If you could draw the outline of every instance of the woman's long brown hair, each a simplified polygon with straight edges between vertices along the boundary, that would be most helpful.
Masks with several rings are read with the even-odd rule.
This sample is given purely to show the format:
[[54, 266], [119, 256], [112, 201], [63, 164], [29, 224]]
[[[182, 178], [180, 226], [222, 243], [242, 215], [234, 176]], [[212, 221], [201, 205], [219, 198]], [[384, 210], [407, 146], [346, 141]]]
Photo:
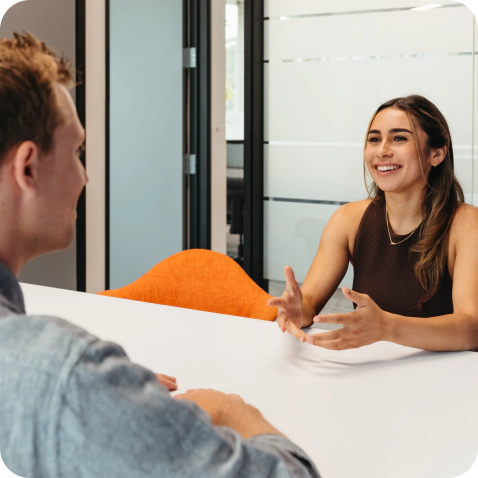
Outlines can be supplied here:
[[[451, 136], [447, 122], [442, 114], [435, 105], [425, 98], [418, 95], [412, 95], [393, 99], [381, 105], [373, 115], [370, 125], [377, 114], [387, 108], [394, 108], [406, 112], [410, 119], [412, 130], [417, 147], [418, 160], [423, 175], [422, 166], [414, 122], [427, 134], [427, 154], [431, 148], [438, 148], [447, 147], [446, 157], [437, 167], [432, 167], [423, 192], [422, 213], [423, 220], [418, 243], [410, 251], [419, 254], [414, 267], [416, 275], [424, 290], [424, 294], [418, 305], [419, 308], [439, 291], [443, 276], [447, 273], [448, 261], [448, 250], [450, 230], [456, 212], [464, 200], [463, 190], [454, 173], [454, 160]], [[374, 181], [371, 185], [367, 185], [370, 197], [377, 201], [386, 199], [384, 193]]]

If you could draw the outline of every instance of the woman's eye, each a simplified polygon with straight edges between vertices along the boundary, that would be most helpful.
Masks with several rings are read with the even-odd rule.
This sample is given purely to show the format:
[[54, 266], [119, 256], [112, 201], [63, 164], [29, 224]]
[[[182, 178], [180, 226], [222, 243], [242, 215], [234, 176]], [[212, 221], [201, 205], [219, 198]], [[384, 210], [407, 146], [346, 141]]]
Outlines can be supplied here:
[[397, 141], [402, 141], [407, 139], [403, 136], [396, 136], [394, 139]]
[[371, 137], [373, 138], [369, 138], [368, 141], [374, 143], [379, 142], [379, 138], [375, 137]]

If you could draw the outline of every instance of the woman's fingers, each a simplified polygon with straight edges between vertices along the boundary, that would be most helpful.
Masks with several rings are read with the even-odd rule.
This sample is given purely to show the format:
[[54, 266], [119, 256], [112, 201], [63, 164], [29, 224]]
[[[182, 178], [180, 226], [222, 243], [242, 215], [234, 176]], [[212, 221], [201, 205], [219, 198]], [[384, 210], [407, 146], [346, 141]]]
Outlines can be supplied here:
[[273, 307], [281, 307], [283, 308], [285, 304], [284, 305], [284, 300], [280, 297], [274, 297], [270, 299], [269, 299], [267, 303], [268, 306]]
[[286, 327], [288, 332], [298, 340], [304, 343], [307, 341], [307, 334], [294, 324], [292, 322], [288, 321]]
[[289, 294], [293, 296], [295, 296], [298, 291], [299, 293], [300, 289], [300, 288], [295, 278], [295, 274], [290, 266], [285, 266], [284, 270], [284, 274], [286, 279], [286, 289]]
[[317, 345], [321, 345], [327, 342], [334, 341], [341, 339], [343, 334], [341, 330], [333, 331], [320, 333], [308, 336], [307, 341], [310, 344]]
[[328, 314], [315, 316], [312, 320], [316, 323], [342, 324], [343, 325], [353, 323], [356, 317], [356, 312], [350, 312], [343, 314]]
[[287, 319], [285, 314], [283, 311], [279, 311], [278, 317], [277, 320], [279, 327], [283, 333], [284, 331], [285, 333], [286, 329]]

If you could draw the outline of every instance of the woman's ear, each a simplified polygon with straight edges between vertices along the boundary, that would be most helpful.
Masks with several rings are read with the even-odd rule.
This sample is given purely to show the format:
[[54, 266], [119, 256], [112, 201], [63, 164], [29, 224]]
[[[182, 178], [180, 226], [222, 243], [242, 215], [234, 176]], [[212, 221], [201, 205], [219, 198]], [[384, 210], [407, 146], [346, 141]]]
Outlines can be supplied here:
[[447, 146], [443, 146], [442, 148], [435, 148], [431, 149], [430, 160], [430, 164], [434, 167], [439, 165], [445, 158], [447, 154]]
[[25, 141], [17, 147], [13, 157], [13, 178], [18, 188], [28, 194], [35, 195], [38, 187], [39, 154], [39, 150], [36, 144], [31, 141]]

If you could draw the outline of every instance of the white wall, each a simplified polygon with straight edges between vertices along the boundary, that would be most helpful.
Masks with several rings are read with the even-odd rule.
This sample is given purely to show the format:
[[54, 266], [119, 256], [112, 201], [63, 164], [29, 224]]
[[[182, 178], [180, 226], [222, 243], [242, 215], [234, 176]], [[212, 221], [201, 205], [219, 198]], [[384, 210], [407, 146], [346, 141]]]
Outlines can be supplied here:
[[86, 273], [86, 286], [87, 292], [98, 292], [105, 289], [105, 135], [106, 68], [105, 39], [105, 0], [86, 0], [86, 147], [87, 151], [86, 166], [89, 182], [86, 188], [86, 258], [87, 262]]

